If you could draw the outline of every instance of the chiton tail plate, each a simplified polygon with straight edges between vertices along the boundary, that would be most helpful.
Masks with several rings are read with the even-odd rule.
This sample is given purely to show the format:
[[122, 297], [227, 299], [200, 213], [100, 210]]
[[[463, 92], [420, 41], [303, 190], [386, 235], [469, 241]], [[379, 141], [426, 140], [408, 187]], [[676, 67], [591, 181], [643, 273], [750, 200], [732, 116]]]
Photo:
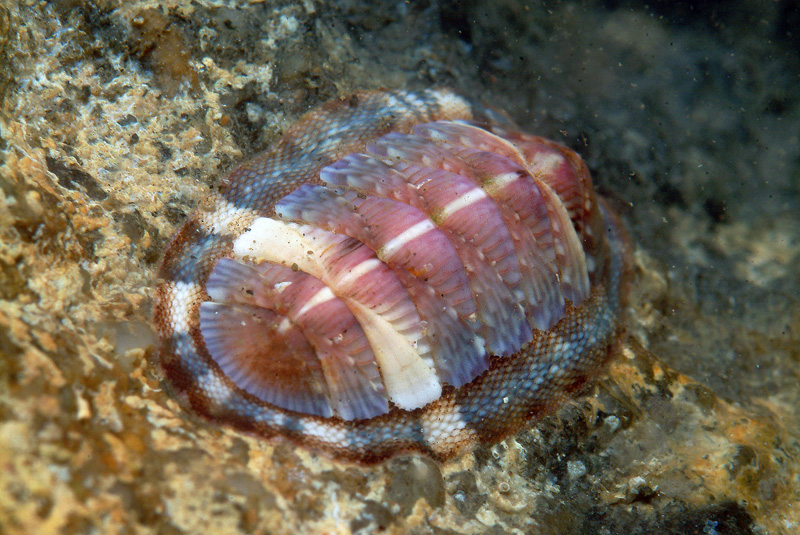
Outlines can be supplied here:
[[303, 117], [273, 148], [231, 172], [177, 234], [166, 251], [157, 292], [155, 324], [160, 336], [159, 361], [174, 392], [186, 405], [208, 419], [266, 437], [282, 437], [343, 459], [373, 463], [403, 451], [419, 451], [444, 460], [476, 441], [496, 441], [554, 405], [596, 375], [621, 340], [628, 253], [624, 233], [615, 217], [595, 194], [586, 166], [573, 150], [517, 130], [500, 116], [444, 90], [360, 93], [322, 106]]

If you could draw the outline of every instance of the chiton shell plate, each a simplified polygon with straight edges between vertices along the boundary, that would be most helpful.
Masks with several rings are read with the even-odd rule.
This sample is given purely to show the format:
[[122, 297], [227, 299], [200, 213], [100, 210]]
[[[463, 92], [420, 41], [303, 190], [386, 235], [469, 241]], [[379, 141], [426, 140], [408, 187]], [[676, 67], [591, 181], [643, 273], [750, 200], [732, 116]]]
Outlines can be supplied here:
[[553, 142], [519, 131], [500, 115], [444, 90], [360, 93], [322, 106], [303, 117], [273, 148], [231, 172], [186, 223], [169, 245], [160, 271], [155, 320], [160, 337], [159, 360], [171, 388], [184, 404], [208, 419], [269, 438], [281, 437], [344, 459], [373, 463], [403, 451], [419, 451], [444, 460], [474, 442], [498, 440], [549, 408], [596, 375], [621, 340], [628, 254], [623, 229], [593, 190], [588, 170], [576, 153]]

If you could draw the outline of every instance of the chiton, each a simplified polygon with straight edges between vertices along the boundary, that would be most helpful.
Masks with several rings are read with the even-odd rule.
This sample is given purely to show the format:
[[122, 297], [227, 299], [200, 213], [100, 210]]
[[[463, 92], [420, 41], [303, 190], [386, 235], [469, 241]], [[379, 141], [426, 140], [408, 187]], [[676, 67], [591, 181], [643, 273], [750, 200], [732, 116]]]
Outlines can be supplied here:
[[593, 190], [588, 170], [576, 153], [556, 143], [521, 132], [499, 114], [442, 89], [417, 92], [364, 92], [327, 104], [305, 115], [274, 147], [232, 171], [184, 224], [166, 250], [156, 294], [155, 324], [160, 336], [159, 360], [171, 389], [183, 404], [209, 420], [267, 438], [283, 438], [342, 459], [370, 463], [407, 451], [418, 451], [443, 461], [472, 444], [498, 440], [551, 408], [596, 376], [623, 338], [628, 243], [619, 222]]

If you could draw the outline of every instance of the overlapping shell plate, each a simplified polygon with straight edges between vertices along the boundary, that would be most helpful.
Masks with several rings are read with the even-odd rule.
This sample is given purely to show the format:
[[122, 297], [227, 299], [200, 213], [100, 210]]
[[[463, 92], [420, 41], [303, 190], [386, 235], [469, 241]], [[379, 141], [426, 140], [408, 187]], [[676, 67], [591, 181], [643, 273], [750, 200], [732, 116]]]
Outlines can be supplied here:
[[487, 112], [446, 91], [366, 93], [322, 107], [301, 120], [275, 148], [231, 173], [175, 238], [164, 260], [155, 321], [162, 337], [161, 362], [177, 393], [203, 416], [269, 437], [279, 435], [354, 460], [375, 461], [401, 451], [418, 450], [443, 459], [478, 439], [491, 440], [510, 432], [594, 375], [619, 340], [625, 265], [624, 239], [614, 217], [597, 202], [586, 167], [574, 152], [546, 140], [498, 126]]

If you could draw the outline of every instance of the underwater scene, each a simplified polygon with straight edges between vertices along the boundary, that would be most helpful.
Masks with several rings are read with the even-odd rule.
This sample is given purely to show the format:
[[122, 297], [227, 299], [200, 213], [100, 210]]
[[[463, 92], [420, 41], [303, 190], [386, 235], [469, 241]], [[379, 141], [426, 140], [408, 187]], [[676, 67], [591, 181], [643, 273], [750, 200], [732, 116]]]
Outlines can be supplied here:
[[800, 527], [800, 1], [579, 1], [149, 0], [7, 0], [0, 5], [0, 534], [433, 534], [796, 534]]

